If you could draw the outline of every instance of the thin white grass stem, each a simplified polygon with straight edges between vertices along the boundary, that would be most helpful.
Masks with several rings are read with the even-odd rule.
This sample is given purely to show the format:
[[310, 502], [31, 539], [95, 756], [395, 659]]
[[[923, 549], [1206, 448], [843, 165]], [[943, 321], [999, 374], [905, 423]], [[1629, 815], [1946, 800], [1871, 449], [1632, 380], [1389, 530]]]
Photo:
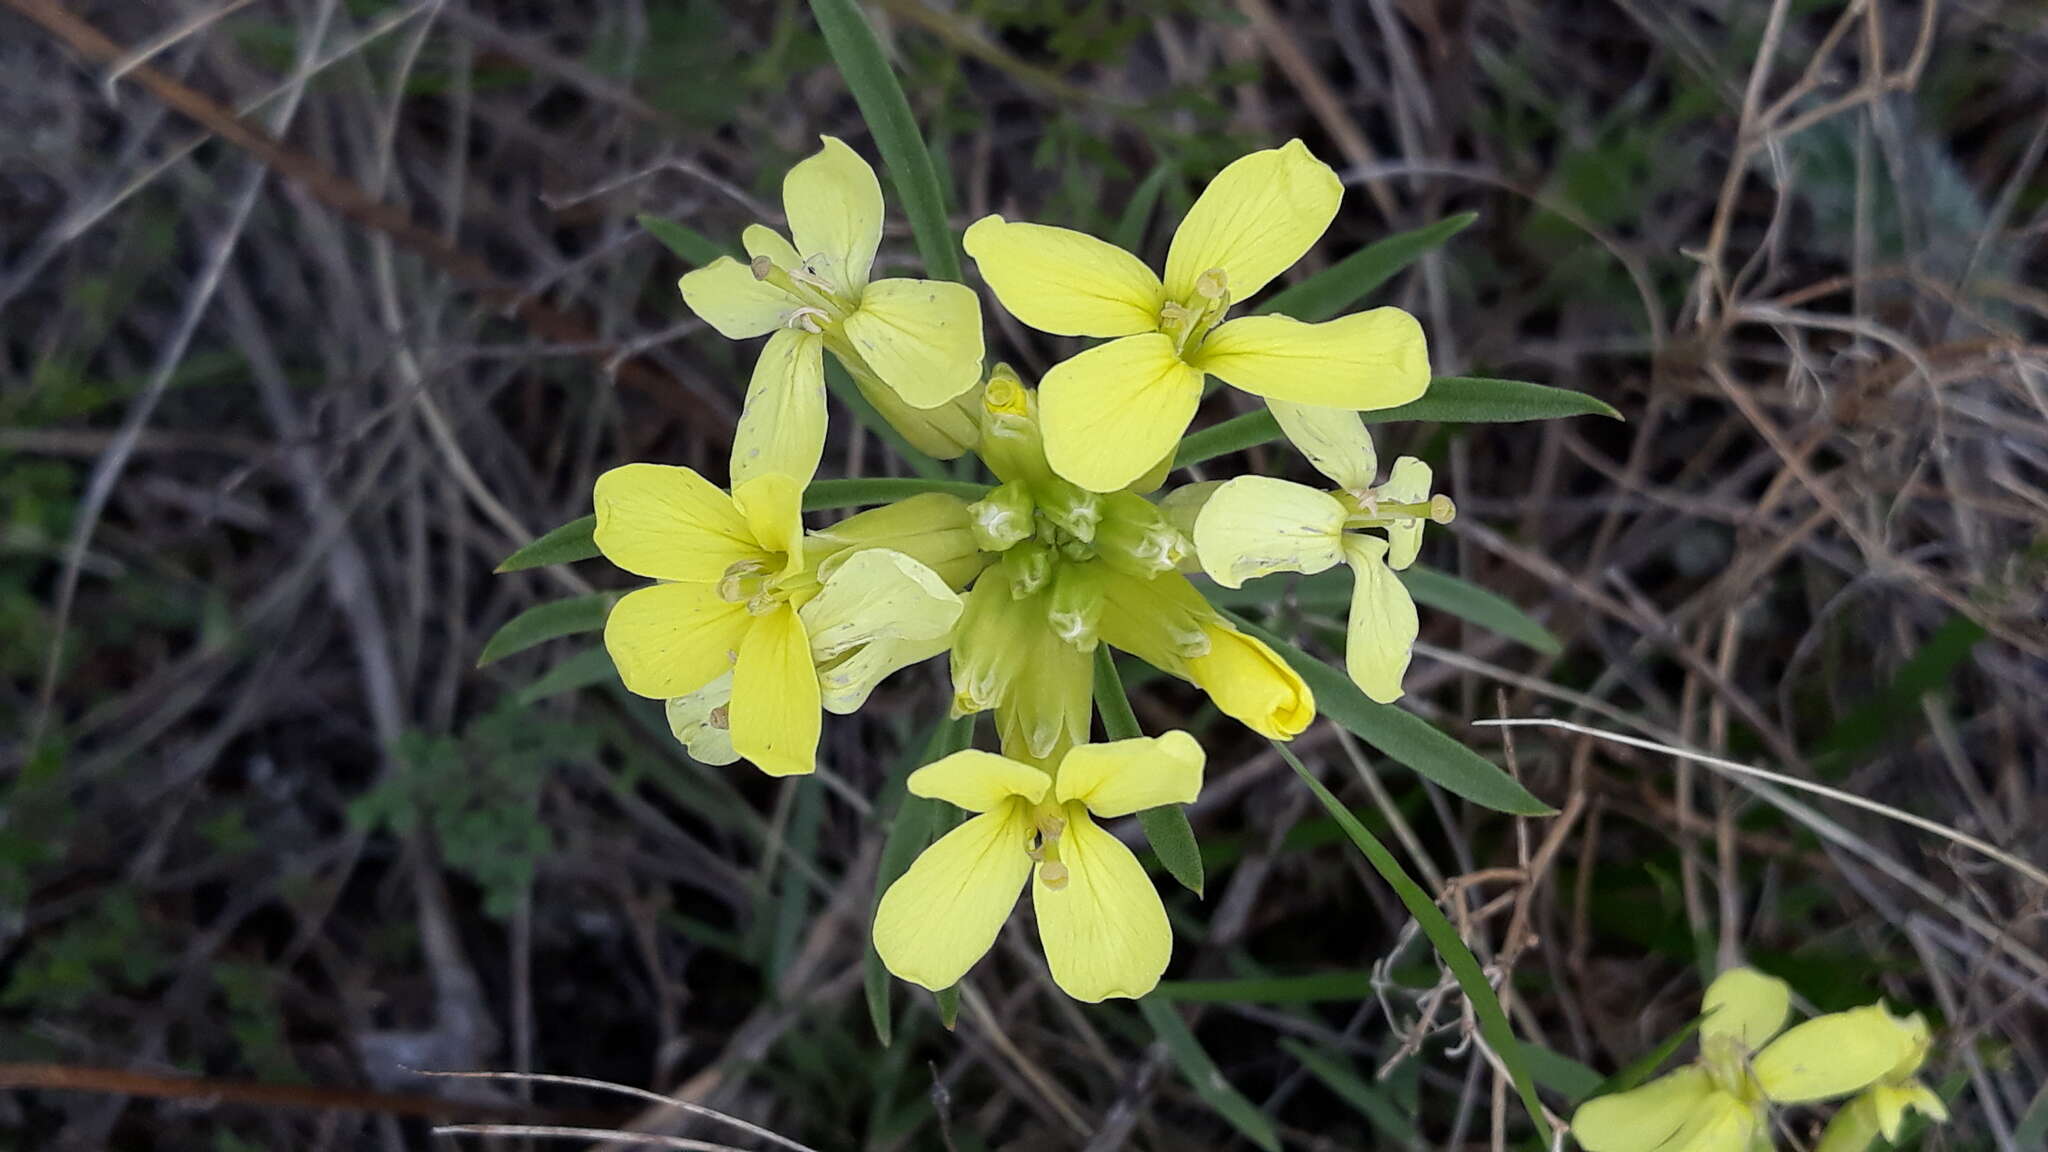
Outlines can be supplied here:
[[434, 1077], [508, 1080], [582, 1087], [625, 1095], [723, 1123], [796, 1152], [817, 1152], [808, 1146], [742, 1119], [705, 1106], [644, 1089], [597, 1079], [570, 1075], [492, 1071], [422, 1071], [417, 1074]]
[[2048, 872], [1986, 841], [1940, 823], [1840, 789], [1680, 747], [1610, 732], [1553, 718], [1516, 718], [1472, 721], [1475, 726], [1500, 727], [1550, 727], [1693, 761], [1734, 775], [1758, 779], [1842, 802], [1914, 827], [1970, 849], [2009, 868], [2040, 887], [2048, 888]]
[[582, 1127], [498, 1124], [436, 1126], [431, 1130], [436, 1135], [473, 1135], [541, 1137], [586, 1140], [598, 1139], [645, 1144], [691, 1152], [744, 1152], [734, 1146], [671, 1136]]

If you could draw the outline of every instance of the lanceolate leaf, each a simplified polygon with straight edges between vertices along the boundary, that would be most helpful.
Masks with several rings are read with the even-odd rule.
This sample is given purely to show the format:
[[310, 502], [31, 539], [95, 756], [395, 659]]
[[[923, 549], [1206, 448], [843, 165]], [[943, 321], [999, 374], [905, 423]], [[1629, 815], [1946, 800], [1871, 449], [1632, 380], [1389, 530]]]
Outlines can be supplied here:
[[919, 252], [931, 278], [957, 281], [962, 278], [959, 252], [947, 223], [938, 173], [916, 125], [908, 103], [876, 37], [855, 0], [810, 0], [810, 6], [832, 55], [874, 137], [911, 224]]
[[1415, 920], [1472, 1004], [1482, 1038], [1507, 1068], [1525, 1107], [1540, 1131], [1544, 1130], [1543, 1110], [1523, 1058], [1520, 1045], [1494, 991], [1474, 955], [1431, 897], [1409, 876], [1389, 850], [1296, 758], [1291, 750], [1276, 741], [1274, 745], [1375, 870], [1387, 882]]
[[1340, 315], [1421, 256], [1446, 242], [1477, 219], [1477, 213], [1462, 213], [1415, 230], [1387, 237], [1355, 252], [1329, 268], [1274, 295], [1254, 311], [1261, 313], [1274, 313], [1309, 322], [1322, 322]]
[[608, 592], [540, 604], [523, 612], [497, 630], [486, 644], [478, 661], [479, 667], [560, 637], [601, 629], [615, 595]]
[[[1204, 873], [1199, 848], [1182, 805], [1165, 805], [1139, 812], [1138, 816], [1150, 847], [1170, 874], [1185, 887], [1201, 896], [1204, 890]], [[1097, 707], [1102, 716], [1105, 734], [1112, 740], [1135, 738], [1143, 735], [1124, 689], [1108, 647], [1103, 645], [1096, 648], [1094, 690]]]
[[1381, 1134], [1404, 1148], [1417, 1149], [1423, 1147], [1421, 1136], [1410, 1117], [1402, 1112], [1387, 1093], [1363, 1080], [1342, 1055], [1290, 1038], [1282, 1038], [1279, 1046], [1299, 1060], [1305, 1068], [1335, 1094], [1360, 1112]]
[[[1473, 583], [1419, 564], [1397, 574], [1418, 604], [1464, 619], [1549, 655], [1560, 651], [1559, 641], [1540, 623], [1507, 600]], [[1308, 609], [1342, 612], [1348, 610], [1354, 577], [1348, 568], [1341, 567], [1306, 577], [1273, 576], [1254, 580], [1235, 590], [1205, 583], [1199, 584], [1207, 600], [1221, 609], [1285, 603]]]
[[693, 267], [700, 267], [711, 263], [721, 256], [734, 254], [729, 250], [694, 229], [653, 214], [639, 214], [635, 220], [673, 253]]
[[[1422, 397], [1405, 405], [1359, 413], [1366, 424], [1417, 421], [1456, 423], [1522, 422], [1587, 415], [1622, 418], [1611, 406], [1587, 394], [1521, 381], [1468, 377], [1437, 377]], [[1184, 467], [1282, 438], [1282, 434], [1270, 411], [1263, 408], [1195, 432], [1182, 441], [1174, 466]]]
[[514, 700], [521, 708], [541, 700], [599, 684], [618, 682], [618, 677], [608, 652], [600, 645], [581, 651], [554, 667], [518, 694]]
[[1245, 630], [1270, 644], [1301, 675], [1315, 695], [1318, 710], [1389, 757], [1453, 793], [1486, 807], [1510, 814], [1535, 816], [1551, 814], [1556, 810], [1538, 800], [1503, 770], [1415, 715], [1397, 707], [1373, 702], [1360, 692], [1346, 674], [1265, 629], [1233, 616]]
[[1252, 977], [1237, 979], [1162, 981], [1151, 995], [1179, 1002], [1286, 1004], [1333, 1002], [1356, 1002], [1370, 999], [1375, 995], [1372, 972], [1363, 970], [1312, 973], [1293, 976]]
[[1168, 1001], [1149, 995], [1137, 1003], [1141, 1013], [1163, 1043], [1187, 1082], [1205, 1102], [1249, 1140], [1269, 1152], [1279, 1152], [1281, 1146], [1272, 1122], [1249, 1100], [1228, 1083], [1193, 1033]]
[[546, 533], [516, 551], [498, 566], [496, 573], [506, 573], [594, 558], [600, 554], [593, 540], [595, 515], [579, 518]]

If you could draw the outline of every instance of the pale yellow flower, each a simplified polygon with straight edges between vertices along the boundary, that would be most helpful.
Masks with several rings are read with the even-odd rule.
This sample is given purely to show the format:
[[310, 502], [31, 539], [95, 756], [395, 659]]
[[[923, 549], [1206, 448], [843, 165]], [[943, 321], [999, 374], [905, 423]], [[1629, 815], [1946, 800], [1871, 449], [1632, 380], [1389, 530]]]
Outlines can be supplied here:
[[784, 180], [783, 197], [791, 238], [758, 223], [745, 229], [742, 239], [750, 264], [723, 257], [682, 277], [678, 284], [688, 306], [721, 334], [736, 341], [773, 333], [754, 370], [735, 437], [731, 468], [735, 484], [765, 473], [783, 473], [806, 485], [818, 469], [826, 428], [822, 355], [829, 349], [875, 405], [919, 449], [944, 458], [958, 457], [973, 442], [972, 416], [954, 404], [980, 380], [983, 343], [978, 296], [964, 284], [912, 279], [869, 280], [882, 232], [883, 199], [874, 170], [836, 137], [824, 137], [822, 150], [794, 166]]
[[1124, 488], [1165, 464], [1195, 413], [1207, 374], [1270, 400], [1357, 410], [1396, 406], [1420, 396], [1430, 378], [1426, 342], [1416, 319], [1397, 308], [1381, 308], [1314, 325], [1274, 314], [1224, 319], [1232, 303], [1250, 298], [1308, 251], [1333, 219], [1343, 192], [1336, 174], [1296, 139], [1280, 148], [1251, 153], [1227, 166], [1203, 192], [1173, 237], [1163, 281], [1135, 256], [1082, 232], [988, 216], [968, 228], [964, 245], [999, 300], [1023, 323], [1056, 335], [1110, 338], [1050, 369], [1041, 386], [1047, 456], [1056, 472], [1087, 489], [1103, 492]]
[[938, 799], [976, 814], [931, 845], [885, 893], [875, 915], [874, 944], [886, 967], [900, 978], [936, 991], [951, 987], [990, 949], [1027, 881], [1037, 874], [1030, 888], [1042, 943], [1055, 983], [1079, 1001], [1143, 997], [1155, 987], [1171, 956], [1172, 934], [1159, 894], [1131, 851], [1095, 822], [1158, 806], [1193, 802], [1201, 786], [1204, 752], [1187, 732], [1173, 731], [1159, 737], [1080, 745], [1065, 753], [1054, 773], [1013, 758], [972, 750], [954, 754], [912, 773], [907, 784], [912, 795]]

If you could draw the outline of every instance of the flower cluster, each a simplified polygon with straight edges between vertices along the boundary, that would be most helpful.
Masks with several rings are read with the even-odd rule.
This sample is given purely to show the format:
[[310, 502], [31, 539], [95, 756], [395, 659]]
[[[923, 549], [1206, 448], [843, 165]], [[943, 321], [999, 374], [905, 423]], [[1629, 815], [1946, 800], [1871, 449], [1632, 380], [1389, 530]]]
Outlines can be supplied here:
[[1782, 981], [1746, 967], [1723, 972], [1708, 988], [1703, 999], [1697, 1061], [1637, 1088], [1593, 1099], [1578, 1109], [1571, 1122], [1572, 1132], [1586, 1152], [1742, 1152], [1771, 1147], [1771, 1109], [1856, 1096], [1831, 1121], [1820, 1142], [1818, 1152], [1863, 1152], [1878, 1134], [1895, 1141], [1909, 1108], [1940, 1122], [1948, 1115], [1940, 1098], [1915, 1078], [1931, 1044], [1929, 1030], [1921, 1016], [1894, 1017], [1882, 1003], [1816, 1017], [1786, 1029], [1791, 989]]
[[[882, 191], [870, 166], [831, 137], [783, 182], [789, 237], [757, 224], [742, 236], [749, 264], [726, 256], [682, 278], [685, 303], [728, 339], [768, 336], [748, 386], [725, 491], [690, 469], [636, 463], [609, 471], [595, 485], [596, 545], [617, 566], [657, 582], [622, 597], [606, 622], [605, 643], [629, 691], [666, 702], [672, 730], [698, 759], [788, 775], [814, 770], [823, 711], [853, 712], [891, 671], [949, 653], [954, 715], [993, 711], [1000, 752], [962, 751], [912, 773], [908, 790], [975, 814], [932, 844], [879, 901], [874, 943], [896, 976], [936, 990], [950, 987], [989, 949], [1027, 882], [1053, 978], [1078, 1000], [1145, 995], [1167, 967], [1172, 941], [1161, 899], [1130, 850], [1096, 822], [1197, 798], [1205, 755], [1187, 732], [1093, 743], [1092, 653], [1104, 643], [1200, 688], [1220, 711], [1270, 739], [1291, 740], [1315, 718], [1313, 694], [1288, 662], [1212, 606], [1191, 575], [1231, 587], [1270, 572], [1315, 572], [1344, 561], [1357, 573], [1346, 665], [1374, 700], [1397, 699], [1418, 621], [1396, 571], [1415, 559], [1423, 523], [1451, 518], [1423, 463], [1403, 457], [1383, 483], [1360, 412], [1413, 401], [1429, 384], [1427, 344], [1413, 316], [1385, 307], [1321, 323], [1229, 312], [1297, 262], [1328, 228], [1342, 196], [1339, 179], [1298, 141], [1234, 161], [1202, 193], [1174, 235], [1162, 278], [1131, 254], [1080, 232], [986, 216], [966, 231], [966, 248], [995, 297], [1020, 322], [1048, 333], [1103, 340], [1049, 369], [1036, 389], [1000, 362], [985, 369], [979, 298], [964, 284], [870, 277], [882, 230]], [[825, 354], [916, 449], [947, 459], [973, 451], [992, 478], [974, 499], [934, 490], [807, 532], [800, 515], [826, 440]], [[1263, 398], [1287, 435], [1337, 487], [1331, 493], [1254, 475], [1160, 492], [1210, 376]]]

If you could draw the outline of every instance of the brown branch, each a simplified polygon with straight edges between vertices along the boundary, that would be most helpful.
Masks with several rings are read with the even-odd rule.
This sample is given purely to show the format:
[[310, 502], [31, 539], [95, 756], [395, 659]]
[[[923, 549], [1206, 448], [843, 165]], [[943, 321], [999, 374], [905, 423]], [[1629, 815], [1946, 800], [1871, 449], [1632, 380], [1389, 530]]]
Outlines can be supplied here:
[[[586, 318], [535, 299], [495, 275], [484, 259], [445, 240], [438, 233], [414, 221], [405, 209], [376, 199], [347, 178], [285, 144], [232, 109], [149, 64], [130, 66], [120, 78], [134, 81], [171, 108], [248, 153], [345, 220], [386, 235], [454, 279], [467, 284], [486, 304], [508, 311], [535, 334], [554, 343], [582, 347], [601, 364], [614, 352]], [[129, 51], [55, 0], [0, 0], [57, 38], [91, 64], [111, 67], [127, 63]], [[629, 360], [615, 367], [619, 382], [658, 395], [671, 395], [678, 391], [645, 365]]]

